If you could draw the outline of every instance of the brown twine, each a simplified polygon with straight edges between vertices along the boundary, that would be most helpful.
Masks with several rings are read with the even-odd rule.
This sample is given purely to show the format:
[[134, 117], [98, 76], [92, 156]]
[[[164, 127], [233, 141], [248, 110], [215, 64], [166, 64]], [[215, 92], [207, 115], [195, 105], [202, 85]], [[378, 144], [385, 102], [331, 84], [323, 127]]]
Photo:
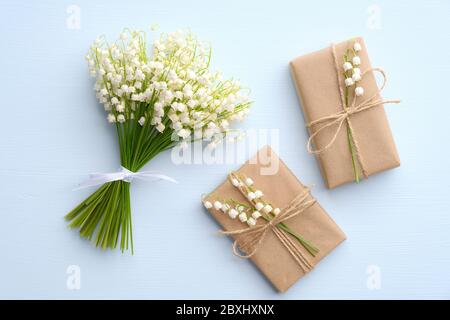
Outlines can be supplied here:
[[[288, 234], [283, 230], [277, 227], [278, 224], [294, 217], [303, 212], [314, 204], [317, 200], [308, 198], [310, 189], [306, 187], [303, 192], [293, 199], [289, 205], [285, 208], [276, 216], [266, 223], [252, 227], [236, 230], [226, 231], [220, 230], [221, 234], [228, 235], [243, 235], [244, 237], [239, 240], [235, 240], [232, 246], [234, 254], [241, 258], [247, 259], [252, 257], [260, 247], [269, 230], [273, 231], [275, 235], [287, 250], [304, 272], [308, 272], [313, 267], [306, 256], [302, 252], [298, 246]], [[239, 191], [246, 197], [245, 189], [238, 187]], [[234, 178], [235, 174], [230, 174], [230, 179]]]
[[[385, 72], [380, 68], [372, 68], [362, 73], [361, 77], [370, 72], [379, 72], [382, 76], [383, 81], [381, 86], [373, 96], [359, 103], [356, 103], [357, 97], [355, 94], [350, 107], [346, 107], [344, 94], [343, 83], [339, 69], [335, 46], [332, 43], [331, 50], [336, 72], [342, 110], [334, 114], [317, 119], [308, 123], [306, 128], [311, 128], [316, 125], [320, 124], [324, 124], [310, 135], [307, 144], [307, 149], [310, 154], [320, 154], [327, 150], [335, 142], [344, 123], [347, 123], [352, 138], [355, 151], [361, 170], [366, 179], [368, 175], [364, 165], [364, 161], [360, 149], [359, 144], [354, 134], [354, 130], [350, 119], [350, 115], [356, 114], [383, 104], [395, 103], [400, 103], [400, 100], [384, 100], [379, 96], [380, 92], [384, 89], [387, 79]], [[336, 126], [336, 130], [330, 141], [323, 147], [319, 149], [315, 149], [312, 147], [313, 139], [322, 131], [332, 126]]]

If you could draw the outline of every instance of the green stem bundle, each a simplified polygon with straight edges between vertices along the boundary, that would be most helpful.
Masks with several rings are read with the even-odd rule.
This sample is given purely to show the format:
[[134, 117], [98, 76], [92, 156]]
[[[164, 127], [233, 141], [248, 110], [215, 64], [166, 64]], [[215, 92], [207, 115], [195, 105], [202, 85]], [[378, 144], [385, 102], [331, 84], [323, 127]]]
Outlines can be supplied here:
[[[64, 217], [70, 222], [69, 227], [79, 229], [80, 236], [94, 241], [97, 247], [115, 249], [119, 244], [122, 251], [130, 249], [133, 254], [132, 218], [130, 200], [130, 183], [121, 180], [106, 183], [101, 186]], [[119, 139], [121, 165], [131, 171], [136, 172], [141, 169], [144, 165], [159, 153], [172, 147], [174, 143], [171, 138], [172, 130], [166, 130], [161, 134], [152, 134], [156, 127], [149, 125], [140, 126], [134, 121], [128, 121], [116, 126]]]

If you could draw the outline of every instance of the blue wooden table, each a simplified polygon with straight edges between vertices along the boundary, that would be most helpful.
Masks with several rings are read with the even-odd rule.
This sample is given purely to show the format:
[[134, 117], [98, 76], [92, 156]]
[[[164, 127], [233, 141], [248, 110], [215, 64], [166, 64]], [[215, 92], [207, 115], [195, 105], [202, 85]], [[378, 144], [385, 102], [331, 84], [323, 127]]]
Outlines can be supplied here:
[[[1, 217], [0, 298], [252, 298], [256, 299], [365, 298], [450, 298], [450, 203], [449, 134], [448, 76], [450, 72], [450, 3], [446, 1], [231, 1], [219, 2], [203, 1], [31, 1], [3, 0], [0, 4], [1, 55], [0, 64], [0, 213]], [[123, 27], [145, 29], [157, 22], [163, 32], [188, 27], [213, 45], [213, 67], [222, 69], [225, 76], [235, 76], [251, 88], [254, 104], [251, 114], [241, 127], [276, 132], [268, 142], [276, 147], [282, 159], [304, 183], [315, 184], [314, 195], [347, 234], [348, 239], [313, 271], [283, 295], [277, 293], [250, 262], [235, 258], [231, 252], [229, 239], [217, 236], [218, 225], [206, 214], [200, 203], [200, 195], [210, 191], [225, 178], [227, 172], [238, 167], [241, 163], [211, 164], [175, 164], [169, 152], [160, 155], [145, 168], [159, 170], [179, 180], [180, 184], [136, 182], [132, 187], [132, 207], [134, 215], [135, 255], [99, 250], [67, 228], [63, 215], [92, 191], [88, 190], [71, 191], [88, 173], [114, 171], [119, 165], [116, 136], [95, 98], [84, 57], [92, 41], [101, 33], [114, 40]], [[315, 159], [304, 150], [307, 137], [287, 63], [295, 57], [356, 35], [365, 37], [373, 66], [381, 66], [388, 72], [389, 82], [383, 94], [387, 98], [401, 98], [403, 104], [386, 107], [402, 162], [401, 167], [375, 176], [359, 184], [349, 184], [330, 191], [325, 188]], [[244, 140], [237, 146], [243, 151], [251, 150]]]

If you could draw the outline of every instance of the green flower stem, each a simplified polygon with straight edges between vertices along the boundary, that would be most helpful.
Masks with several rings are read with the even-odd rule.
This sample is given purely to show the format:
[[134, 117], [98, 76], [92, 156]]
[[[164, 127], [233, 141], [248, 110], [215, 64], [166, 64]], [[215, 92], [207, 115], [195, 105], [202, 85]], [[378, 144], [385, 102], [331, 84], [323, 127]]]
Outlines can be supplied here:
[[[282, 222], [281, 222], [276, 225], [276, 226], [281, 229], [283, 230], [295, 238], [314, 258], [319, 251], [319, 249], [317, 248], [308, 241], [305, 239], [300, 235], [296, 233], [286, 225]], [[273, 217], [263, 216], [262, 217], [268, 222], [273, 219]]]
[[349, 147], [351, 153], [352, 159], [352, 166], [354, 171], [355, 177], [355, 182], [359, 183], [360, 179], [359, 178], [359, 172], [357, 164], [356, 154], [353, 142], [353, 138], [352, 133], [349, 127], [347, 125], [347, 132]]
[[290, 228], [283, 223], [282, 222], [278, 224], [280, 228], [287, 232], [295, 238], [296, 238], [301, 245], [314, 257], [316, 256], [316, 255], [320, 250], [300, 235], [291, 230]]
[[79, 213], [83, 210], [90, 204], [93, 202], [97, 201], [98, 198], [104, 193], [107, 188], [107, 185], [103, 185], [99, 188], [92, 194], [66, 215], [67, 219], [71, 220], [78, 216]]
[[[357, 161], [356, 154], [354, 146], [352, 133], [350, 128], [347, 124], [347, 133], [348, 143], [352, 159], [352, 165], [355, 177], [355, 182], [359, 183], [360, 179], [359, 178], [359, 170], [357, 165]], [[344, 108], [348, 108], [349, 102], [349, 91], [347, 86], [346, 85], [344, 92], [345, 103]], [[350, 62], [349, 58], [350, 50], [346, 50], [348, 51], [344, 54], [344, 62]], [[344, 71], [344, 77], [346, 78], [350, 76], [347, 71]]]

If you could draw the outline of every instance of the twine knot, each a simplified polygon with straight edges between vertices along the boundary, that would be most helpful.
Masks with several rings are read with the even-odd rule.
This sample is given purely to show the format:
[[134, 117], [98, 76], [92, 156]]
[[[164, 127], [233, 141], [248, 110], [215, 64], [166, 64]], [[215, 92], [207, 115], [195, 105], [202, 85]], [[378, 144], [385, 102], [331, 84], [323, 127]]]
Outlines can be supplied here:
[[[357, 96], [355, 95], [350, 106], [347, 106], [345, 101], [343, 83], [340, 74], [338, 62], [335, 47], [332, 43], [331, 50], [333, 57], [335, 70], [336, 70], [338, 86], [341, 100], [340, 103], [340, 107], [342, 107], [342, 111], [314, 120], [306, 124], [307, 128], [311, 129], [311, 134], [307, 142], [307, 149], [310, 154], [321, 154], [332, 146], [336, 140], [345, 122], [346, 123], [351, 133], [353, 144], [355, 148], [355, 152], [363, 174], [366, 179], [368, 174], [364, 164], [364, 160], [361, 154], [358, 141], [353, 133], [354, 131], [350, 118], [350, 116], [384, 104], [395, 104], [400, 103], [400, 100], [383, 100], [379, 95], [386, 85], [387, 79], [385, 72], [380, 68], [372, 68], [362, 73], [361, 78], [370, 72], [377, 72], [381, 74], [383, 81], [381, 86], [374, 95], [367, 99], [357, 103]], [[333, 135], [326, 145], [318, 149], [312, 147], [314, 138], [320, 133], [330, 127], [336, 127]], [[313, 127], [322, 124], [318, 129], [314, 130]]]
[[260, 248], [263, 241], [267, 235], [268, 231], [273, 231], [275, 235], [305, 273], [312, 269], [312, 264], [288, 234], [286, 231], [281, 228], [280, 223], [297, 216], [316, 203], [316, 200], [310, 196], [310, 192], [309, 188], [305, 188], [303, 192], [297, 196], [278, 214], [265, 223], [260, 225], [237, 230], [225, 231], [219, 231], [225, 235], [242, 235], [243, 237], [234, 241], [232, 246], [233, 252], [238, 257], [246, 259], [252, 257], [257, 251]]

